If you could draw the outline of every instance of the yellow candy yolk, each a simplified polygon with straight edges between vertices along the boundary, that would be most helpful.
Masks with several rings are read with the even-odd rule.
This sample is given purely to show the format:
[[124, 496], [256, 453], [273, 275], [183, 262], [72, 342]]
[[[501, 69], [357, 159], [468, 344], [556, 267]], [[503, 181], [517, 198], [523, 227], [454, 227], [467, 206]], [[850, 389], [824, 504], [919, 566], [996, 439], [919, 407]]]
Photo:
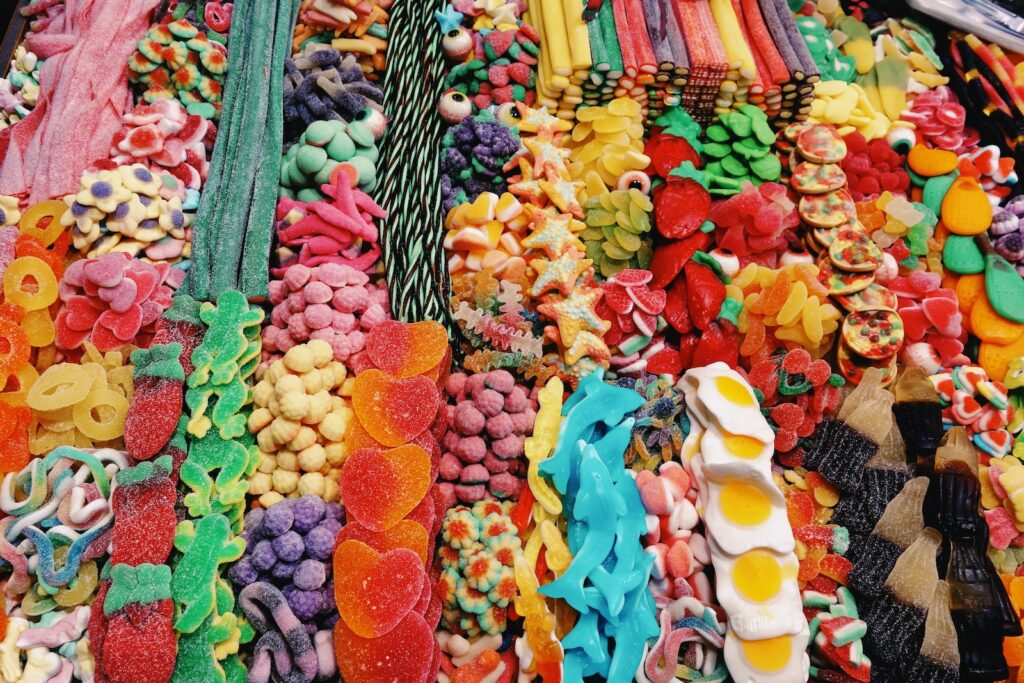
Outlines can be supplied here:
[[771, 502], [762, 490], [752, 485], [744, 483], [731, 483], [722, 487], [721, 496], [721, 507], [726, 518], [735, 523], [744, 526], [753, 526], [763, 523], [769, 518], [771, 511]]
[[753, 459], [759, 456], [764, 449], [764, 444], [760, 441], [750, 436], [727, 433], [723, 439], [723, 444], [725, 448], [730, 454], [742, 459]]
[[732, 578], [737, 591], [744, 597], [753, 602], [760, 603], [765, 602], [776, 596], [781, 590], [783, 575], [782, 569], [776, 559], [772, 554], [762, 550], [754, 550], [741, 556], [736, 560], [732, 574]]
[[753, 641], [741, 641], [743, 652], [748, 662], [754, 667], [766, 673], [773, 673], [781, 670], [786, 666], [790, 658], [792, 650], [791, 635]]
[[715, 379], [716, 387], [723, 397], [730, 402], [739, 406], [748, 407], [755, 406], [754, 398], [749, 390], [740, 382], [728, 376], [720, 376]]

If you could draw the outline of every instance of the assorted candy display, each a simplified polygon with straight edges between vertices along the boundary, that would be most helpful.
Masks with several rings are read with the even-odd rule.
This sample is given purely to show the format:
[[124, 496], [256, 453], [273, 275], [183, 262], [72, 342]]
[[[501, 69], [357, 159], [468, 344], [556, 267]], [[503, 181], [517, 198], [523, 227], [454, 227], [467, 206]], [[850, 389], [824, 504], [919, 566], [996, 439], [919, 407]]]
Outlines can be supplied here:
[[12, 683], [530, 683], [725, 683], [942, 683], [1024, 681], [1024, 191], [1016, 162], [1024, 157], [1024, 56], [891, 2], [814, 0], [27, 0], [0, 48], [0, 559], [0, 681]]

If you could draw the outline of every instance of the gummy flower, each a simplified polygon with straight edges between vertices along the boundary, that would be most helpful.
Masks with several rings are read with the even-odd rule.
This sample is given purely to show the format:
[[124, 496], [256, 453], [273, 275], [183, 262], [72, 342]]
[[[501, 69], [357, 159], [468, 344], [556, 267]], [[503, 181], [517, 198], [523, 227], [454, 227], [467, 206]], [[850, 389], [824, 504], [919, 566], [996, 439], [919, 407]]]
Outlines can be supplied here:
[[480, 534], [479, 522], [469, 509], [462, 507], [449, 511], [442, 527], [442, 536], [446, 544], [456, 548], [466, 548], [478, 541]]
[[486, 610], [490, 603], [486, 592], [479, 591], [464, 583], [459, 586], [456, 592], [457, 601], [461, 609], [472, 614], [483, 614]]
[[442, 571], [437, 583], [434, 588], [434, 593], [441, 599], [442, 603], [445, 608], [454, 609], [457, 607], [457, 599], [456, 594], [460, 578], [458, 572], [455, 568], [449, 567]]
[[138, 194], [153, 197], [157, 197], [161, 186], [160, 180], [144, 165], [140, 163], [136, 163], [129, 166], [120, 166], [117, 170], [121, 177], [124, 185], [129, 190]]
[[21, 219], [21, 213], [17, 197], [0, 195], [0, 227], [12, 226], [16, 226]]
[[491, 602], [498, 607], [505, 608], [514, 599], [517, 594], [518, 590], [513, 571], [510, 567], [503, 566], [500, 571], [500, 575], [498, 579], [488, 592], [488, 597]]
[[80, 180], [81, 189], [75, 196], [75, 202], [83, 206], [94, 207], [107, 214], [112, 213], [116, 210], [117, 205], [130, 199], [132, 193], [123, 186], [121, 175], [113, 171], [99, 171], [96, 175], [84, 174]]
[[491, 539], [512, 532], [511, 523], [507, 516], [497, 513], [490, 513], [482, 520], [481, 527], [482, 531], [481, 536], [485, 543]]
[[498, 634], [503, 632], [507, 625], [508, 616], [506, 607], [491, 606], [479, 615], [478, 619], [481, 629], [490, 634]]
[[441, 545], [437, 551], [441, 565], [445, 570], [450, 569], [458, 570], [460, 568], [462, 559], [460, 551], [458, 549], [448, 545]]
[[513, 534], [505, 534], [488, 540], [488, 549], [504, 567], [512, 567], [516, 556], [522, 552], [522, 547], [521, 542], [518, 536]]
[[488, 592], [498, 581], [502, 567], [499, 561], [489, 552], [479, 552], [468, 559], [463, 570], [466, 582], [469, 586], [482, 592]]

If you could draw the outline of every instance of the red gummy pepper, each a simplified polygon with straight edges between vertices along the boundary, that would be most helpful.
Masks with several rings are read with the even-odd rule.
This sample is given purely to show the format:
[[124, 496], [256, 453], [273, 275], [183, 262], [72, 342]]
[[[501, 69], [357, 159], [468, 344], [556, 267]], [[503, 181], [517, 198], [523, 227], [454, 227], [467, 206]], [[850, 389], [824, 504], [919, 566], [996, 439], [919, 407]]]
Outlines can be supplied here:
[[696, 328], [703, 331], [708, 329], [711, 322], [717, 317], [726, 295], [725, 286], [708, 266], [691, 261], [685, 265], [684, 270], [686, 281], [687, 303], [690, 319]]

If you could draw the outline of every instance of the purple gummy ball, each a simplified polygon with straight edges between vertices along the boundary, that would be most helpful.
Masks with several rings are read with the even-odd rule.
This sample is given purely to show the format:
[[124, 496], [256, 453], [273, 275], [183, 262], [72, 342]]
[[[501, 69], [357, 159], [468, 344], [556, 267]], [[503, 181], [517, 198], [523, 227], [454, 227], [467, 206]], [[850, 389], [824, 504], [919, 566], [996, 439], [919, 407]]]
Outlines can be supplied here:
[[282, 591], [283, 595], [297, 618], [301, 621], [307, 621], [313, 619], [321, 610], [323, 603], [321, 591], [307, 591], [301, 590], [293, 586], [286, 586]]
[[289, 531], [279, 536], [272, 541], [273, 549], [279, 559], [288, 562], [293, 562], [297, 561], [302, 557], [305, 547], [302, 537], [294, 531]]
[[241, 535], [247, 539], [257, 538], [262, 529], [263, 520], [265, 515], [265, 509], [257, 508], [250, 511], [245, 515], [244, 530]]
[[344, 512], [342, 506], [338, 503], [328, 503], [325, 508], [325, 517], [336, 520], [342, 520]]
[[228, 574], [232, 583], [242, 586], [246, 586], [259, 580], [260, 576], [259, 571], [254, 567], [250, 557], [243, 557], [234, 565], [229, 570]]
[[298, 564], [292, 576], [293, 583], [298, 588], [305, 591], [311, 591], [316, 590], [322, 587], [326, 579], [326, 569], [324, 563], [317, 560], [307, 559]]
[[334, 519], [325, 519], [317, 526], [327, 529], [335, 538], [342, 527], [341, 521]]
[[325, 561], [332, 557], [335, 538], [336, 534], [331, 532], [324, 524], [309, 531], [305, 538], [305, 551], [307, 556], [316, 560]]
[[267, 508], [263, 521], [263, 532], [266, 537], [274, 539], [288, 532], [292, 527], [294, 520], [294, 515], [289, 501], [281, 501]]
[[293, 528], [300, 533], [304, 533], [317, 526], [324, 515], [326, 506], [323, 500], [317, 496], [308, 495], [295, 500], [292, 506], [292, 511], [294, 518]]
[[278, 557], [270, 541], [265, 540], [261, 540], [252, 547], [252, 551], [250, 557], [252, 564], [258, 571], [263, 572], [269, 571], [277, 561]]
[[271, 577], [278, 582], [283, 582], [291, 579], [300, 563], [293, 562], [286, 562], [280, 561], [274, 565], [270, 572]]

